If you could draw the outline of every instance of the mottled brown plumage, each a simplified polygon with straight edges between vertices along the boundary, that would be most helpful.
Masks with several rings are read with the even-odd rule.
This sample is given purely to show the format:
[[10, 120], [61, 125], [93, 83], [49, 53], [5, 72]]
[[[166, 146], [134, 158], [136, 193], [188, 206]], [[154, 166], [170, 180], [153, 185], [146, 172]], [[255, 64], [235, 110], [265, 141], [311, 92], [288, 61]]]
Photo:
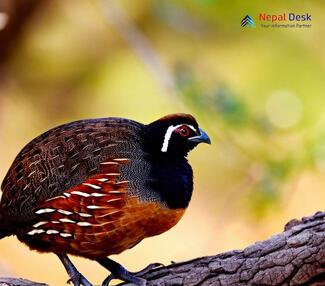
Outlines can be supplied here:
[[[65, 255], [71, 254], [96, 260], [111, 271], [114, 276], [144, 286], [144, 281], [130, 274], [118, 264], [105, 257], [119, 253], [135, 245], [145, 238], [165, 232], [176, 224], [182, 216], [190, 200], [193, 188], [192, 170], [185, 157], [200, 142], [209, 142], [207, 135], [201, 130], [193, 117], [185, 114], [174, 114], [162, 118], [148, 125], [144, 125], [131, 120], [118, 118], [107, 118], [77, 121], [54, 128], [34, 139], [19, 153], [4, 180], [2, 186], [3, 193], [0, 206], [0, 237], [14, 234], [31, 248], [44, 252], [53, 252], [59, 256], [66, 268], [74, 284], [91, 285], [74, 267]], [[106, 279], [103, 285], [107, 285], [111, 279]]]
[[170, 209], [156, 202], [141, 202], [137, 196], [132, 195], [128, 192], [129, 186], [129, 181], [118, 181], [121, 164], [128, 164], [129, 159], [123, 158], [117, 158], [110, 161], [101, 162], [100, 173], [93, 176], [82, 183], [66, 191], [62, 195], [51, 198], [42, 203], [36, 212], [39, 221], [31, 227], [22, 228], [19, 237], [23, 242], [27, 242], [31, 248], [35, 248], [40, 251], [59, 253], [68, 253], [93, 259], [105, 258], [110, 255], [119, 253], [135, 245], [145, 238], [156, 235], [166, 231], [176, 224], [184, 213], [184, 209]]

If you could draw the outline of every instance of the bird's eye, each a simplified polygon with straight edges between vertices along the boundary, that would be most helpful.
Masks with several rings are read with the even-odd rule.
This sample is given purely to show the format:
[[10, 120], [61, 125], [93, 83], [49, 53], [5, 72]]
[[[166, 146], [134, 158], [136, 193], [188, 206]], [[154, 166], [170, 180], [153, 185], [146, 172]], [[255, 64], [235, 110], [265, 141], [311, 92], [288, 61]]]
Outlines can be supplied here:
[[182, 126], [177, 129], [176, 130], [177, 134], [178, 133], [183, 137], [188, 137], [190, 133], [190, 130], [188, 126], [184, 125]]

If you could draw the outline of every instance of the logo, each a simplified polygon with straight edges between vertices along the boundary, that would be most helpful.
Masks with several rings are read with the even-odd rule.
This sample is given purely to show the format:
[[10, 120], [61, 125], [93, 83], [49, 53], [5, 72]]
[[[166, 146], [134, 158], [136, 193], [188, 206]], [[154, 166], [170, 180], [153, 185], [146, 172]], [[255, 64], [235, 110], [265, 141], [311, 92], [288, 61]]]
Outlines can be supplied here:
[[259, 18], [260, 26], [263, 28], [311, 28], [312, 26], [312, 15], [309, 13], [300, 14], [289, 12], [291, 13], [287, 13], [286, 12], [279, 14], [275, 14], [261, 13], [259, 14]]
[[253, 19], [253, 18], [248, 15], [247, 15], [242, 19], [241, 24], [241, 26], [244, 27], [248, 25], [248, 26], [253, 28], [255, 27], [255, 23]]
[[241, 21], [241, 27], [244, 28], [248, 26], [250, 28], [288, 28], [293, 29], [291, 28], [299, 29], [312, 28], [312, 14], [308, 13], [282, 12], [275, 14], [273, 14], [262, 12], [257, 15], [254, 15], [254, 20], [250, 15], [246, 15]]
[[308, 13], [304, 14], [289, 13], [275, 14], [260, 13], [259, 16], [259, 20], [262, 21], [276, 22], [287, 21], [287, 20], [293, 22], [291, 21], [300, 22], [311, 22], [312, 20], [312, 15]]

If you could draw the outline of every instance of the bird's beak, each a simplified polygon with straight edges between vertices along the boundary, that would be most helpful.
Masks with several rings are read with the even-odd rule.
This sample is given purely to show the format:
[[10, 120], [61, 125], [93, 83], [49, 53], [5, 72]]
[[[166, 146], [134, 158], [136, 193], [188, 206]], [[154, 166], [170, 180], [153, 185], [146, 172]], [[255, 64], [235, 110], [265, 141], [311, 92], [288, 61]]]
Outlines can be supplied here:
[[200, 128], [199, 127], [200, 135], [188, 138], [189, 141], [194, 142], [198, 144], [200, 143], [204, 143], [211, 144], [211, 141], [209, 137], [206, 132], [205, 132]]

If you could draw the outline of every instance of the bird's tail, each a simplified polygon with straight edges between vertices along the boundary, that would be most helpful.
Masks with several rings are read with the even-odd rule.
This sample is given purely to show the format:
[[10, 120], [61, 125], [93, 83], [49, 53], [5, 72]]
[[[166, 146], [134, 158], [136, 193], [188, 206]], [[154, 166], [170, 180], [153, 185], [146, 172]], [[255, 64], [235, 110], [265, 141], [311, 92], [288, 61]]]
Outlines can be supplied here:
[[11, 234], [7, 231], [2, 229], [0, 229], [0, 239], [4, 238], [5, 237], [10, 235]]
[[4, 238], [5, 237], [10, 235], [10, 232], [4, 228], [4, 223], [3, 219], [1, 215], [1, 209], [0, 212], [0, 239]]

